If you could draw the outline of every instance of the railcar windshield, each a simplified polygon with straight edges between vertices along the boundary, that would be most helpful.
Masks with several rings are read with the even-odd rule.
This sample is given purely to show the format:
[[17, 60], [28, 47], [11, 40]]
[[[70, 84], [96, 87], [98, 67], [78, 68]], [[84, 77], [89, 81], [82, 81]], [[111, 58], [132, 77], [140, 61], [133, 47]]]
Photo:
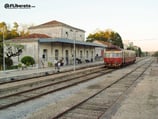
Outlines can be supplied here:
[[105, 57], [110, 58], [117, 58], [122, 57], [122, 53], [118, 52], [120, 53], [116, 53], [110, 52], [108, 53], [109, 52], [105, 53]]

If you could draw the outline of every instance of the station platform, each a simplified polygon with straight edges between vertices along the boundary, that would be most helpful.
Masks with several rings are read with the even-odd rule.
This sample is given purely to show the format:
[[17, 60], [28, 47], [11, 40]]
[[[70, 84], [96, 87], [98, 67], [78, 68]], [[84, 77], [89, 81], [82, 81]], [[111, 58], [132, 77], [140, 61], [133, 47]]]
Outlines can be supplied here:
[[[3, 82], [11, 80], [16, 80], [30, 78], [36, 77], [43, 76], [51, 74], [57, 73], [57, 69], [56, 71], [55, 67], [50, 67], [46, 68], [39, 68], [41, 69], [35, 68], [21, 70], [17, 69], [16, 70], [12, 70], [0, 71], [0, 82]], [[75, 66], [73, 65], [61, 66], [60, 68], [60, 72], [71, 71], [72, 71], [82, 68], [93, 66], [104, 64], [104, 62], [102, 61], [96, 61], [98, 62], [93, 62], [81, 64], [76, 64]]]

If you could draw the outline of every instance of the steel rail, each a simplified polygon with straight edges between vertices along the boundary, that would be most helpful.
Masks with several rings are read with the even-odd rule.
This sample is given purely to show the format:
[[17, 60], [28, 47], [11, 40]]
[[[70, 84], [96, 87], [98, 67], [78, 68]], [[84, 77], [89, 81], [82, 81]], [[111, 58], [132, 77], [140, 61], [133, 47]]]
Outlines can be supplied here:
[[[8, 81], [0, 82], [0, 85], [9, 84], [10, 83], [19, 82], [27, 80], [31, 80], [35, 78], [45, 77], [48, 76], [53, 75], [51, 76], [59, 74], [61, 75], [62, 73], [63, 75], [67, 72], [73, 71], [71, 70], [67, 70], [65, 71], [64, 71], [57, 73], [54, 72], [53, 74], [49, 74], [48, 72], [42, 72], [46, 74], [45, 75], [32, 77], [31, 78], [19, 79], [12, 79]], [[100, 65], [95, 66], [97, 65], [93, 66], [84, 67], [86, 66], [78, 68], [77, 67], [76, 71], [80, 71], [81, 70], [82, 72], [83, 68], [86, 69], [91, 68], [95, 67], [93, 68], [98, 67], [104, 67], [104, 65], [100, 64], [102, 65]]]
[[[14, 102], [14, 100], [12, 100], [13, 102], [8, 104], [0, 105], [0, 110], [7, 108], [11, 106], [12, 106], [25, 102], [35, 99], [48, 94], [52, 93], [68, 88], [87, 81], [89, 80], [93, 80], [91, 79], [98, 77], [102, 75], [106, 75], [104, 74], [114, 71], [114, 69], [110, 69], [108, 70], [107, 70], [103, 72], [96, 72], [96, 76], [95, 74], [94, 76], [89, 78], [88, 76], [87, 78], [87, 74], [86, 74], [86, 78], [84, 79], [83, 79], [85, 76], [85, 75], [81, 76], [82, 77], [78, 77], [79, 78], [83, 77], [81, 78], [84, 80], [78, 81], [77, 80], [77, 77], [76, 79], [77, 82], [71, 83], [73, 84], [69, 84], [65, 86], [57, 88], [57, 89], [52, 90], [39, 94], [38, 94], [35, 96], [25, 97], [27, 98], [17, 101]], [[20, 97], [20, 96], [24, 96], [24, 93], [29, 93], [27, 92], [33, 91], [44, 88], [44, 87], [48, 87], [49, 86], [44, 86], [42, 87], [38, 87], [37, 89], [33, 89], [19, 93], [18, 93], [14, 95], [8, 96], [4, 97], [6, 96], [0, 98], [1, 100], [3, 100], [1, 99], [6, 100], [6, 98], [11, 98], [15, 96]], [[60, 83], [53, 83], [55, 84], [51, 84], [53, 85], [55, 85]], [[64, 83], [64, 81], [60, 81], [63, 83]], [[90, 76], [92, 73], [89, 74]], [[72, 80], [71, 78], [70, 80]], [[94, 74], [94, 71], [93, 73]], [[30, 94], [31, 96], [31, 93]]]
[[[93, 98], [102, 92], [109, 88], [115, 84], [116, 84], [123, 79], [134, 72], [136, 72], [134, 71], [142, 66], [143, 65], [141, 65], [137, 67], [133, 70], [128, 73], [117, 80], [107, 86], [96, 93], [92, 95], [86, 99], [77, 104], [76, 104], [70, 108], [52, 117], [52, 119], [57, 119], [63, 116], [63, 115], [76, 108], [82, 104]], [[136, 78], [134, 82], [141, 76], [143, 75], [143, 74], [148, 68], [152, 63], [151, 61], [150, 63], [144, 71], [140, 73], [140, 75]], [[102, 116], [101, 114], [98, 118]], [[146, 64], [146, 63], [147, 62], [143, 63]]]

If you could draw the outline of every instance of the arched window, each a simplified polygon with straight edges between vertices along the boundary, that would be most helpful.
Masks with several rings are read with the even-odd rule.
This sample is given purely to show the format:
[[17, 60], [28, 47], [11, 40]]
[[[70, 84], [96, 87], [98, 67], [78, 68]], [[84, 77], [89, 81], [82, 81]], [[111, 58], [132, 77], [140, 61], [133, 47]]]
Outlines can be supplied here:
[[69, 64], [69, 53], [67, 49], [65, 52], [65, 55], [66, 65]]
[[88, 49], [86, 52], [86, 57], [88, 60], [89, 55], [88, 57]]
[[47, 49], [43, 49], [43, 53], [42, 57], [46, 62], [48, 57], [47, 54]]
[[93, 58], [93, 54], [94, 55], [92, 50], [91, 53], [91, 58]]
[[55, 51], [55, 59], [58, 60], [59, 58], [59, 52], [57, 48]]
[[80, 59], [84, 58], [83, 57], [83, 53], [81, 49], [80, 51]]
[[68, 32], [65, 32], [66, 36], [67, 39], [68, 37]]

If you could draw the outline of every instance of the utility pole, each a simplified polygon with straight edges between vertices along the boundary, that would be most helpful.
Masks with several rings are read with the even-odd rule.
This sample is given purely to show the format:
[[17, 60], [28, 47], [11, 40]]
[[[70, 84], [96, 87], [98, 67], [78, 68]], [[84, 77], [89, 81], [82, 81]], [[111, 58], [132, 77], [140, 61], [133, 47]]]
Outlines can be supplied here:
[[74, 56], [73, 54], [74, 60], [74, 72], [75, 70], [75, 65], [76, 63], [75, 58], [76, 60], [75, 53], [76, 53], [75, 50], [75, 40], [77, 39], [74, 39]]
[[74, 72], [76, 69], [76, 39], [77, 39], [76, 35], [77, 31], [75, 31], [74, 46]]
[[5, 49], [4, 47], [5, 45], [4, 41], [5, 43], [4, 38], [4, 25], [3, 28], [3, 69], [5, 72], [5, 50], [4, 52]]

